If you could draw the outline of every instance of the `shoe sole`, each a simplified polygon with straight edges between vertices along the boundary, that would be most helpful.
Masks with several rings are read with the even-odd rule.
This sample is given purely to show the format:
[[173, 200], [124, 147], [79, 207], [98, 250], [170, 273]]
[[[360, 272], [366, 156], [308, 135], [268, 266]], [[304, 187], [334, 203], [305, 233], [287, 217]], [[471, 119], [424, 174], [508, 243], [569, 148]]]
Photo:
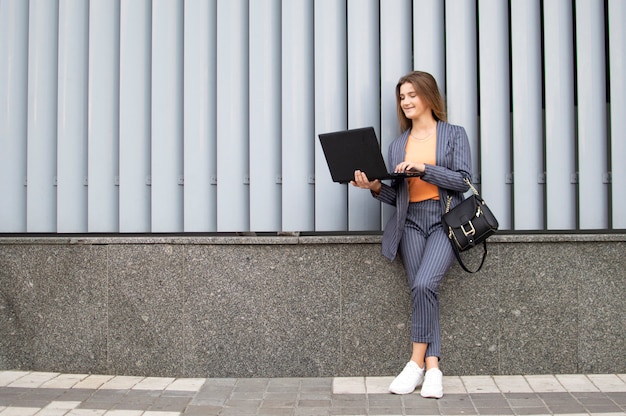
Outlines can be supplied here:
[[410, 390], [412, 391], [396, 391], [389, 389], [389, 391], [391, 394], [404, 395], [413, 393], [416, 389]]
[[442, 395], [420, 395], [424, 398], [426, 398], [439, 399], [443, 397], [443, 393]]

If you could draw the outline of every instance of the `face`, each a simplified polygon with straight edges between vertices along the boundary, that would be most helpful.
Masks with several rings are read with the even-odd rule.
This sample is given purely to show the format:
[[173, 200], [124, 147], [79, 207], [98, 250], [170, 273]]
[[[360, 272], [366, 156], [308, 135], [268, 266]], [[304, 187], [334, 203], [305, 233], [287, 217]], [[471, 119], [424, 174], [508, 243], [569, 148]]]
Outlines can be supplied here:
[[400, 101], [400, 105], [406, 117], [411, 120], [415, 120], [426, 114], [430, 114], [432, 110], [421, 100], [414, 87], [410, 82], [408, 82], [401, 85], [399, 93]]

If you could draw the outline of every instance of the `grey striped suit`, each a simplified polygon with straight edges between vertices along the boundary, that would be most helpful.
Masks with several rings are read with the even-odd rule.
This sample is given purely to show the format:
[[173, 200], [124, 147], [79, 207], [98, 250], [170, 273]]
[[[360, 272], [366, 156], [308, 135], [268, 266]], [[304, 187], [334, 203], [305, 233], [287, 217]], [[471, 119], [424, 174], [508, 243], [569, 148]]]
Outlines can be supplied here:
[[[433, 200], [409, 204], [409, 193], [407, 181], [403, 179], [395, 180], [389, 185], [383, 183], [378, 199], [397, 208], [384, 229], [382, 244], [382, 253], [392, 261], [400, 252], [407, 275], [412, 301], [412, 318], [411, 341], [429, 344], [426, 355], [440, 357], [440, 341], [438, 288], [441, 281], [454, 260], [454, 255], [447, 237], [441, 225], [441, 216], [445, 211], [446, 200], [449, 194], [452, 198], [452, 207], [463, 201], [463, 193], [469, 189], [463, 178], [470, 178], [471, 162], [469, 142], [464, 128], [439, 121], [437, 125], [436, 165], [427, 165], [422, 179], [439, 187], [439, 201]], [[405, 150], [409, 133], [408, 129], [389, 145], [389, 166], [393, 168], [405, 159]]]

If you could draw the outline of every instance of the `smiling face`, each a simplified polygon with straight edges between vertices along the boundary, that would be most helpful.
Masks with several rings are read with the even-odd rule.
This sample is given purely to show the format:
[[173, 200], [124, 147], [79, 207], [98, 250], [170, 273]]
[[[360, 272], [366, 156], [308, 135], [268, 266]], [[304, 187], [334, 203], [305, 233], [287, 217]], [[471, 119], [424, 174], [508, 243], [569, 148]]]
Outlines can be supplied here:
[[406, 117], [411, 120], [416, 120], [424, 116], [430, 116], [432, 113], [432, 109], [423, 102], [412, 83], [406, 82], [400, 86], [399, 95], [400, 105]]
[[423, 71], [412, 71], [399, 79], [395, 89], [397, 115], [401, 132], [411, 128], [416, 120], [425, 120], [432, 117], [435, 121], [446, 121], [446, 117], [445, 104], [433, 76]]

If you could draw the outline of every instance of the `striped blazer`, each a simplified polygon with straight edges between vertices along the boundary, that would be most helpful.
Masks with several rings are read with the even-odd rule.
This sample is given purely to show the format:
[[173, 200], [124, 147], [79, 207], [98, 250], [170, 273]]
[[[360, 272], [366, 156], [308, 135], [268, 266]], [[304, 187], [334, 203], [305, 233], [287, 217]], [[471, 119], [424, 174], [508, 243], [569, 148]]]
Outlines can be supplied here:
[[[463, 201], [463, 195], [469, 188], [463, 179], [471, 177], [471, 156], [468, 138], [464, 128], [444, 122], [437, 122], [436, 165], [426, 165], [425, 173], [422, 177], [423, 180], [438, 186], [441, 209], [441, 213], [444, 214], [448, 194], [452, 197], [452, 207]], [[376, 198], [385, 203], [395, 206], [396, 210], [385, 226], [382, 242], [382, 253], [391, 260], [395, 259], [403, 232], [409, 204], [409, 191], [406, 179], [398, 179], [392, 181], [390, 185], [383, 183], [381, 190]], [[389, 167], [393, 169], [398, 164], [404, 160], [406, 147], [410, 129], [396, 139], [389, 145], [388, 154]]]

